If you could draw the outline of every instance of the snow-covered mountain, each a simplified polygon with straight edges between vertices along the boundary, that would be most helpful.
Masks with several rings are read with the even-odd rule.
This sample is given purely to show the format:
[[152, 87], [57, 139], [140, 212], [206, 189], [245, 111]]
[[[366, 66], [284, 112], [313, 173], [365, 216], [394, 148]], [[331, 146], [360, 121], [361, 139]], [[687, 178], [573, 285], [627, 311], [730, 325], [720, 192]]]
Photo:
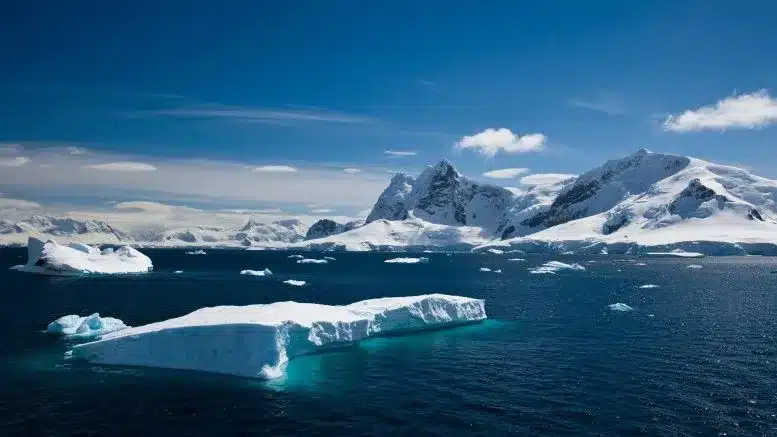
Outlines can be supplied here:
[[70, 218], [54, 217], [42, 215], [34, 215], [26, 219], [18, 221], [0, 220], [0, 244], [17, 244], [21, 245], [26, 243], [29, 235], [41, 235], [53, 237], [66, 237], [73, 241], [85, 243], [115, 243], [132, 241], [128, 235], [103, 221], [97, 220], [77, 220]]
[[650, 247], [686, 247], [711, 253], [771, 253], [777, 249], [777, 181], [756, 176], [743, 169], [716, 164], [693, 158], [651, 152], [641, 150], [622, 159], [610, 161], [584, 174], [562, 189], [549, 208], [522, 222], [541, 230], [500, 244], [519, 247], [523, 249], [573, 251], [597, 251], [606, 244], [610, 253]]
[[352, 230], [363, 225], [365, 223], [360, 220], [353, 221], [342, 224], [329, 219], [320, 219], [309, 228], [304, 239], [309, 240], [323, 238]]
[[379, 220], [403, 220], [413, 217], [430, 223], [453, 226], [469, 226], [480, 227], [493, 232], [498, 228], [505, 210], [511, 206], [515, 200], [515, 195], [505, 188], [475, 183], [461, 175], [449, 161], [443, 159], [437, 165], [427, 167], [417, 179], [401, 173], [394, 176], [389, 185], [380, 196], [367, 219], [367, 223]]

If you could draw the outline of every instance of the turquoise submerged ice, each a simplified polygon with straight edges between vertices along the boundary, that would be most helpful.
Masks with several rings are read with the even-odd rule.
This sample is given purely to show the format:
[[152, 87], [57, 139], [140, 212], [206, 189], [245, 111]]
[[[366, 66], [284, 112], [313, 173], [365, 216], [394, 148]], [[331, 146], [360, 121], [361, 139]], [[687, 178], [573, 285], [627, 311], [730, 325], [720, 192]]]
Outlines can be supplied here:
[[75, 315], [69, 315], [61, 317], [48, 325], [46, 331], [51, 334], [62, 335], [66, 337], [87, 339], [94, 338], [113, 332], [119, 331], [127, 328], [123, 321], [112, 317], [100, 317], [99, 313], [95, 313], [86, 317]]
[[331, 347], [358, 341], [370, 337], [399, 332], [432, 329], [480, 321], [487, 318], [483, 300], [439, 294], [408, 297], [395, 297], [366, 300], [343, 306], [334, 306], [308, 303], [280, 302], [265, 305], [225, 306], [203, 308], [181, 317], [124, 330], [107, 335], [100, 340], [73, 346], [73, 357], [103, 364], [141, 366], [191, 370], [269, 379], [281, 377], [285, 365], [291, 358]]

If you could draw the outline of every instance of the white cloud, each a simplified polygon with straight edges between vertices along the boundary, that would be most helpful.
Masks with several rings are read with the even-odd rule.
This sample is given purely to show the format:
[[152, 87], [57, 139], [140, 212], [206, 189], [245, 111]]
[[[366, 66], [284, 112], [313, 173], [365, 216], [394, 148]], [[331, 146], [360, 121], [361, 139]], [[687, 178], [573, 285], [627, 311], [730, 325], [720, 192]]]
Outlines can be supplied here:
[[96, 164], [86, 165], [85, 168], [104, 171], [123, 172], [150, 172], [158, 170], [154, 165], [140, 162], [124, 161], [120, 161], [118, 162], [112, 162]]
[[31, 159], [27, 157], [23, 156], [18, 156], [11, 158], [0, 158], [0, 167], [20, 167], [25, 165], [31, 161]]
[[625, 111], [620, 103], [612, 99], [588, 100], [570, 99], [566, 102], [571, 106], [586, 109], [610, 115], [620, 115], [625, 113]]
[[354, 174], [361, 173], [362, 171], [362, 170], [355, 168], [346, 168], [342, 170], [345, 173], [350, 174]]
[[704, 106], [694, 110], [687, 110], [678, 115], [668, 115], [663, 124], [664, 130], [675, 132], [689, 132], [705, 130], [725, 130], [729, 128], [755, 129], [777, 122], [777, 99], [772, 99], [766, 90], [761, 90], [750, 94], [733, 95], [717, 102], [714, 106]]
[[317, 214], [328, 214], [334, 212], [334, 210], [330, 209], [315, 209], [310, 211], [312, 212], [310, 213]]
[[483, 174], [484, 177], [496, 179], [511, 179], [516, 177], [521, 174], [528, 172], [530, 170], [527, 168], [506, 168], [504, 169], [493, 170]]
[[141, 116], [145, 115], [195, 119], [206, 119], [221, 118], [248, 121], [276, 123], [275, 122], [287, 123], [292, 122], [322, 122], [356, 124], [374, 122], [371, 118], [357, 115], [345, 114], [319, 110], [295, 110], [236, 107], [210, 104], [192, 108], [181, 108], [165, 109], [136, 114]]
[[290, 166], [284, 165], [265, 165], [263, 166], [255, 167], [252, 171], [259, 173], [295, 173], [299, 171], [295, 168]]
[[513, 194], [517, 196], [525, 193], [525, 190], [515, 187], [504, 187], [505, 189], [509, 191]]
[[87, 149], [86, 149], [82, 147], [72, 146], [67, 146], [66, 149], [67, 153], [71, 155], [83, 155], [87, 153]]
[[392, 157], [397, 157], [416, 156], [417, 152], [416, 151], [408, 150], [384, 150], [384, 154], [388, 155]]
[[547, 185], [558, 183], [568, 179], [577, 176], [570, 174], [544, 173], [546, 174], [534, 174], [526, 176], [520, 179], [520, 183], [524, 185], [530, 186]]
[[472, 149], [488, 157], [492, 157], [501, 151], [505, 153], [525, 153], [535, 151], [542, 149], [546, 139], [544, 135], [538, 133], [521, 136], [513, 133], [510, 129], [504, 128], [494, 129], [490, 128], [475, 135], [462, 137], [460, 141], [456, 143], [455, 148], [460, 149]]

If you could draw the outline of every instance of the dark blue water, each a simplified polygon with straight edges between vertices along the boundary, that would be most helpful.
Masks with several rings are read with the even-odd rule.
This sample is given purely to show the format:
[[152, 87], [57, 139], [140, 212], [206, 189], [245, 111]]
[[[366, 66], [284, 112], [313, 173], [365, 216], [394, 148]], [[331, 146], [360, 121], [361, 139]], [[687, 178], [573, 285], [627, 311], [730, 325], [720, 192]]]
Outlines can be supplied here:
[[[146, 276], [67, 279], [36, 277], [5, 270], [23, 261], [24, 250], [3, 248], [0, 252], [0, 435], [5, 436], [197, 436], [266, 435], [343, 436], [360, 435], [467, 436], [471, 435], [738, 436], [777, 436], [777, 258], [640, 259], [647, 267], [615, 257], [557, 258], [586, 265], [586, 272], [561, 272], [557, 275], [529, 275], [525, 269], [548, 260], [529, 257], [526, 263], [508, 263], [502, 255], [427, 254], [432, 262], [418, 265], [383, 264], [390, 254], [344, 253], [328, 265], [297, 265], [283, 253], [211, 250], [207, 256], [185, 256], [182, 250], [148, 250], [157, 270]], [[421, 294], [435, 292], [485, 298], [490, 320], [481, 325], [403, 337], [368, 340], [358, 347], [292, 360], [283, 379], [269, 382], [170, 370], [104, 367], [63, 360], [64, 342], [41, 333], [46, 324], [62, 315], [100, 313], [137, 325], [184, 314], [203, 306], [260, 303], [287, 300], [340, 304], [373, 297]], [[239, 270], [268, 268], [277, 274], [269, 278], [240, 276]], [[634, 312], [615, 313], [606, 306], [620, 301], [634, 307]], [[293, 288], [279, 282], [288, 278], [308, 281], [307, 287]], [[502, 268], [503, 275], [478, 272], [479, 267]], [[661, 286], [647, 291], [636, 288], [646, 282]], [[686, 269], [691, 264], [702, 264], [704, 269]]]

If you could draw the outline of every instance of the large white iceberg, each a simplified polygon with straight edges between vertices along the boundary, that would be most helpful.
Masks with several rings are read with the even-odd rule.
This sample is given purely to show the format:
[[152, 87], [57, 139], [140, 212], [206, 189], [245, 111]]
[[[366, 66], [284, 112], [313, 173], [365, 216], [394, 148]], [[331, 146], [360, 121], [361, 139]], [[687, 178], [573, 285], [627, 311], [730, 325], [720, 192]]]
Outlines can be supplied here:
[[122, 320], [109, 317], [100, 317], [99, 313], [95, 313], [86, 317], [75, 315], [69, 315], [61, 317], [48, 325], [46, 331], [47, 333], [65, 336], [71, 338], [95, 338], [113, 332], [119, 331], [128, 328]]
[[429, 259], [426, 257], [414, 258], [416, 257], [400, 257], [398, 258], [394, 258], [385, 260], [384, 263], [403, 264], [409, 264], [428, 263]]
[[129, 246], [123, 246], [115, 250], [108, 248], [103, 250], [80, 243], [73, 242], [66, 246], [59, 244], [52, 240], [46, 242], [30, 236], [28, 242], [28, 259], [26, 264], [14, 266], [10, 269], [26, 272], [50, 275], [73, 275], [89, 273], [101, 274], [145, 273], [154, 269], [151, 260], [139, 251]]
[[272, 275], [272, 272], [268, 269], [266, 268], [262, 270], [251, 270], [249, 269], [241, 270], [240, 274], [242, 275], [257, 276], [268, 276]]
[[248, 377], [271, 379], [282, 375], [285, 363], [293, 357], [355, 342], [366, 338], [393, 333], [439, 328], [481, 321], [487, 318], [483, 300], [438, 294], [409, 297], [394, 297], [366, 300], [343, 306], [333, 306], [309, 303], [281, 302], [243, 306], [224, 306], [204, 308], [180, 317], [116, 332], [105, 336], [100, 340], [73, 346], [72, 356], [100, 364], [140, 366], [202, 371]]
[[528, 269], [531, 274], [555, 274], [561, 270], [566, 270], [583, 271], [587, 269], [579, 264], [575, 263], [569, 264], [557, 261], [549, 261], [541, 266], [533, 268]]

